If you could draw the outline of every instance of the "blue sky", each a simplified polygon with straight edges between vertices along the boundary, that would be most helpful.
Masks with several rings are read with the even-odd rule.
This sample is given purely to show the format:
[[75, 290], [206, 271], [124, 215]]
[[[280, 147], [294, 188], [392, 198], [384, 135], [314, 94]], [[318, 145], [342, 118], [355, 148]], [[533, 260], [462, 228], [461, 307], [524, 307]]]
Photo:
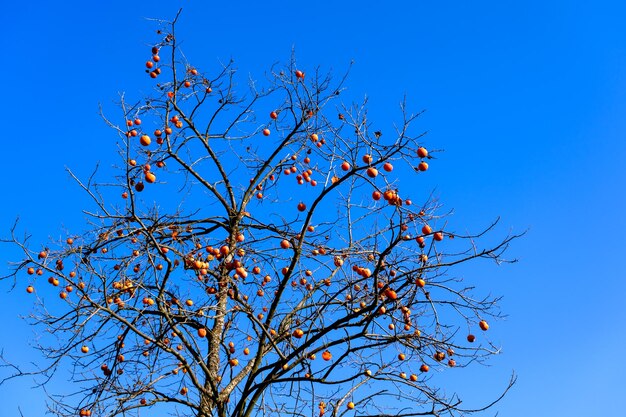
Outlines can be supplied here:
[[[302, 66], [327, 68], [339, 74], [355, 61], [347, 87], [353, 97], [369, 96], [371, 119], [393, 120], [404, 94], [412, 110], [427, 109], [419, 123], [432, 147], [445, 149], [422, 187], [435, 190], [447, 207], [455, 209], [455, 222], [475, 231], [501, 215], [500, 232], [530, 230], [512, 246], [510, 254], [521, 262], [497, 268], [483, 266], [466, 269], [467, 276], [494, 294], [503, 295], [502, 309], [508, 318], [491, 326], [492, 339], [504, 349], [488, 368], [467, 368], [449, 383], [473, 405], [496, 394], [513, 370], [519, 375], [518, 384], [495, 409], [505, 416], [568, 416], [619, 415], [623, 408], [618, 402], [626, 368], [620, 354], [626, 350], [625, 316], [622, 299], [626, 289], [622, 256], [626, 204], [624, 162], [626, 158], [626, 4], [617, 1], [579, 2], [556, 1], [398, 2], [391, 6], [376, 2], [262, 2], [142, 1], [130, 2], [100, 2], [7, 2], [3, 3], [4, 29], [1, 39], [3, 151], [0, 155], [0, 191], [5, 197], [0, 210], [0, 230], [7, 231], [17, 216], [38, 242], [66, 227], [80, 227], [85, 199], [64, 171], [65, 165], [86, 176], [98, 160], [105, 165], [115, 157], [114, 137], [98, 116], [98, 102], [109, 108], [122, 90], [136, 99], [149, 87], [141, 70], [155, 26], [145, 18], [169, 18], [183, 6], [179, 35], [190, 58], [207, 63], [234, 58], [241, 71], [260, 78], [265, 67], [288, 60], [293, 47]], [[30, 300], [21, 288], [9, 295], [3, 284], [0, 312], [8, 326], [0, 344], [9, 356], [24, 361], [37, 360], [36, 353], [23, 348], [34, 336], [17, 314], [28, 314]], [[35, 390], [23, 401], [31, 381], [17, 381], [0, 389], [4, 409], [13, 416], [19, 404], [27, 417], [41, 414], [44, 393]], [[4, 247], [0, 260], [4, 265], [17, 254]]]

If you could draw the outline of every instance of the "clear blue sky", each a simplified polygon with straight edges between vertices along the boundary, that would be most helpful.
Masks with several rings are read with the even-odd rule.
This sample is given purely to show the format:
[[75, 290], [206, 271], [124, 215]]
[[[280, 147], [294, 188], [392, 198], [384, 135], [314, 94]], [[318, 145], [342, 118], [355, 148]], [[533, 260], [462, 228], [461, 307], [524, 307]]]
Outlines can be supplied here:
[[[64, 226], [79, 227], [86, 200], [64, 171], [66, 165], [85, 176], [99, 159], [106, 164], [115, 157], [114, 136], [98, 117], [98, 102], [109, 106], [121, 90], [136, 98], [148, 87], [141, 69], [155, 28], [145, 17], [170, 18], [180, 6], [184, 7], [179, 36], [191, 59], [209, 63], [234, 57], [240, 70], [261, 79], [261, 69], [289, 58], [293, 46], [303, 67], [319, 65], [340, 73], [352, 59], [355, 63], [348, 85], [353, 96], [369, 95], [373, 117], [393, 120], [399, 100], [406, 94], [410, 108], [428, 110], [420, 122], [432, 146], [445, 149], [424, 186], [435, 189], [447, 208], [455, 208], [455, 222], [474, 230], [502, 215], [502, 232], [529, 229], [529, 234], [514, 244], [509, 254], [520, 259], [518, 264], [496, 268], [467, 268], [467, 275], [482, 274], [476, 285], [503, 296], [502, 309], [510, 317], [491, 326], [492, 339], [504, 349], [488, 368], [470, 367], [449, 382], [473, 405], [490, 398], [505, 384], [512, 369], [519, 375], [518, 384], [496, 408], [503, 416], [573, 416], [622, 415], [626, 343], [624, 299], [626, 280], [622, 259], [626, 232], [626, 29], [626, 2], [614, 1], [578, 2], [572, 1], [396, 2], [395, 8], [375, 1], [290, 2], [126, 1], [113, 0], [100, 2], [3, 2], [0, 78], [3, 82], [0, 106], [3, 122], [0, 158], [0, 230], [7, 231], [17, 215], [40, 242]], [[19, 361], [38, 360], [35, 352], [24, 348], [33, 335], [17, 315], [28, 313], [31, 300], [21, 288], [8, 295], [3, 284], [0, 314], [6, 324], [0, 344], [8, 356]], [[43, 392], [25, 392], [31, 381], [18, 381], [0, 388], [5, 415], [16, 415], [19, 404], [27, 417], [42, 415]], [[4, 247], [0, 256], [2, 268], [19, 254]]]

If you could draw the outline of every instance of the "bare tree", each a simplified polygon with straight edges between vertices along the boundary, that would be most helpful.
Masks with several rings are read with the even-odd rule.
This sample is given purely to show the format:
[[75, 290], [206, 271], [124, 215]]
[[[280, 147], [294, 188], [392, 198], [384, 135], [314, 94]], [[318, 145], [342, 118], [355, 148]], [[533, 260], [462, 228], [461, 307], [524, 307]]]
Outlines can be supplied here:
[[[479, 238], [494, 226], [470, 235], [446, 230], [447, 215], [432, 197], [418, 204], [406, 199], [404, 189], [428, 173], [428, 163], [437, 163], [421, 143], [424, 133], [412, 133], [416, 115], [401, 107], [402, 118], [394, 132], [380, 133], [367, 118], [366, 104], [345, 107], [339, 100], [347, 77], [335, 80], [320, 71], [303, 73], [293, 57], [286, 67], [272, 68], [263, 82], [252, 82], [242, 95], [232, 63], [222, 65], [211, 76], [188, 63], [178, 46], [174, 22], [160, 22], [159, 39], [145, 68], [155, 84], [153, 95], [131, 105], [121, 95], [119, 119], [103, 118], [119, 138], [119, 175], [105, 182], [75, 179], [95, 203], [84, 230], [36, 249], [13, 229], [9, 242], [23, 248], [24, 257], [7, 275], [21, 286], [28, 275], [28, 293], [45, 284], [60, 287], [60, 302], [40, 304], [31, 318], [33, 324], [51, 332], [56, 339], [39, 347], [45, 355], [45, 368], [33, 371], [45, 376], [44, 385], [60, 375], [74, 382], [72, 393], [54, 396], [51, 411], [60, 416], [137, 416], [146, 410], [184, 416], [248, 417], [261, 415], [336, 416], [351, 413], [361, 416], [461, 415], [483, 410], [466, 410], [457, 395], [446, 395], [427, 378], [432, 369], [450, 372], [498, 352], [483, 336], [476, 340], [471, 330], [488, 330], [487, 319], [500, 315], [495, 298], [474, 298], [471, 289], [449, 272], [457, 265], [480, 257], [503, 263], [502, 255], [515, 235], [506, 236], [494, 245], [482, 248]], [[7, 379], [30, 372], [12, 364]]]

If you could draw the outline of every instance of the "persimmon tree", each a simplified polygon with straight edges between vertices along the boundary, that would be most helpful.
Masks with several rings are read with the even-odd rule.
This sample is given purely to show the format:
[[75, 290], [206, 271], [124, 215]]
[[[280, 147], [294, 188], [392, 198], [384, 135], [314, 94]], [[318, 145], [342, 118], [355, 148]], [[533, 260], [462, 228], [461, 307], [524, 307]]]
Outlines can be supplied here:
[[55, 335], [51, 342], [38, 347], [45, 353], [45, 366], [32, 372], [12, 363], [9, 378], [33, 372], [43, 374], [45, 385], [55, 378], [70, 378], [73, 390], [54, 397], [50, 411], [59, 416], [121, 416], [160, 415], [239, 417], [263, 415], [325, 416], [458, 415], [479, 411], [465, 409], [457, 394], [445, 395], [430, 375], [452, 373], [498, 352], [485, 335], [489, 320], [500, 315], [495, 298], [475, 297], [454, 271], [460, 264], [482, 258], [500, 263], [513, 234], [483, 248], [480, 238], [494, 226], [470, 234], [453, 232], [448, 226], [448, 215], [427, 192], [420, 202], [420, 181], [436, 161], [424, 142], [424, 133], [413, 133], [416, 117], [401, 106], [396, 130], [382, 135], [368, 118], [365, 104], [345, 106], [341, 101], [345, 79], [298, 67], [294, 58], [243, 89], [232, 63], [202, 72], [182, 55], [175, 31], [176, 22], [163, 22], [146, 63], [146, 82], [154, 85], [152, 94], [133, 104], [121, 95], [118, 115], [102, 115], [118, 139], [119, 153], [115, 178], [76, 180], [93, 201], [84, 230], [69, 232], [60, 240], [37, 245], [13, 230], [9, 242], [22, 248], [24, 256], [6, 276], [35, 297], [55, 286], [59, 297], [40, 302], [30, 322]]

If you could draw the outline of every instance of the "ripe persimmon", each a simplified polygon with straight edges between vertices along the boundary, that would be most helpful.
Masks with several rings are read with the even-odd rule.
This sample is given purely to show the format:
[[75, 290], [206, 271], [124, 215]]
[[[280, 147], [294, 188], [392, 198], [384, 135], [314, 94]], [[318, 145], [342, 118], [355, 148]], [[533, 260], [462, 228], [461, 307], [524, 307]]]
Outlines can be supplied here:
[[417, 151], [417, 155], [421, 158], [424, 158], [428, 156], [428, 151], [423, 147], [419, 147]]
[[378, 175], [378, 171], [377, 169], [373, 167], [369, 167], [366, 171], [366, 173], [370, 178], [374, 178]]
[[486, 331], [489, 329], [489, 325], [488, 324], [485, 320], [481, 320], [479, 323], [479, 328], [480, 326], [481, 330]]
[[388, 299], [392, 300], [396, 300], [397, 298], [397, 293], [393, 290], [388, 288], [388, 289], [385, 290], [384, 294]]
[[332, 355], [329, 350], [325, 350], [322, 354], [322, 358], [324, 361], [328, 361], [332, 359]]
[[262, 130], [262, 132], [264, 136], [269, 136], [271, 132], [270, 133], [270, 129], [266, 128]]
[[423, 172], [424, 171], [428, 170], [429, 166], [428, 163], [424, 162], [420, 162], [418, 165], [418, 170]]
[[148, 183], [154, 183], [156, 180], [156, 175], [151, 172], [146, 172], [145, 175], [145, 181]]

